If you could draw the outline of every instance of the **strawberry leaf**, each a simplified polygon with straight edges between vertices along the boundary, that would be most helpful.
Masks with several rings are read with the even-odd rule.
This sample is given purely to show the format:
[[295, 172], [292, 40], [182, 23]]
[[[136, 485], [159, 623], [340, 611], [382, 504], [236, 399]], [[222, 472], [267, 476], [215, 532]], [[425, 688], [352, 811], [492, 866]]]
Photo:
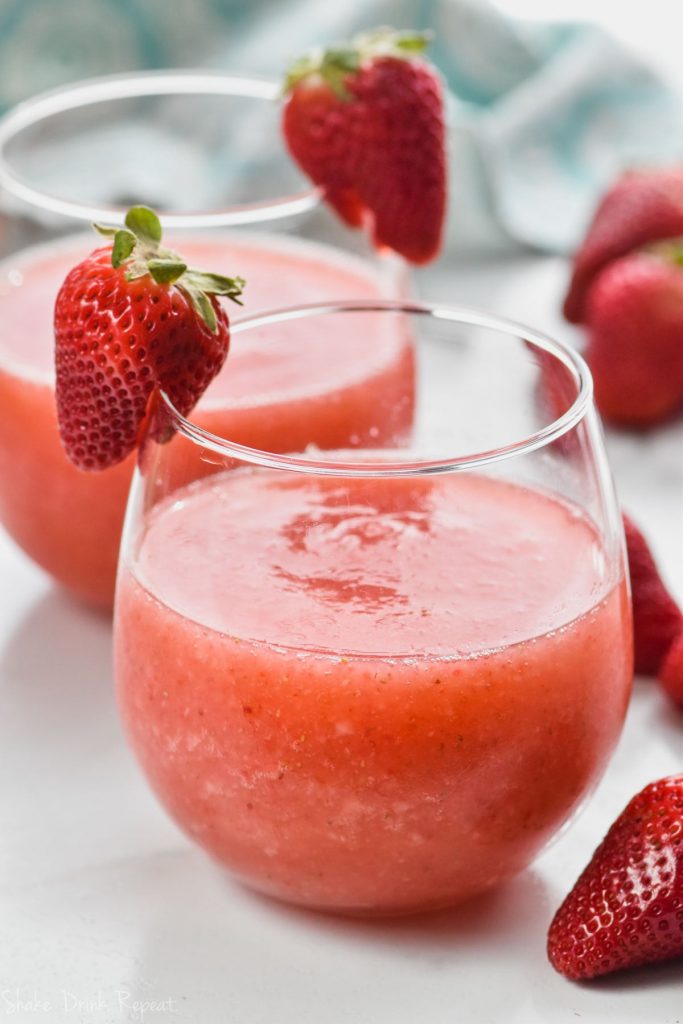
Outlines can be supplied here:
[[319, 66], [319, 61], [312, 55], [305, 55], [293, 62], [287, 72], [283, 87], [283, 95], [288, 94], [299, 82], [318, 70]]
[[342, 72], [355, 72], [360, 66], [360, 55], [357, 49], [350, 47], [331, 47], [326, 50], [323, 64]]
[[111, 258], [113, 267], [118, 268], [132, 253], [137, 243], [136, 236], [130, 231], [126, 229], [120, 229], [115, 232]]
[[223, 295], [240, 304], [239, 298], [246, 283], [244, 279], [239, 277], [232, 278], [213, 273], [190, 269], [186, 275], [186, 281], [189, 287], [195, 288], [208, 294]]
[[137, 238], [142, 244], [154, 251], [158, 248], [162, 235], [161, 225], [158, 217], [154, 211], [145, 206], [140, 205], [129, 208], [125, 218], [126, 226]]
[[187, 270], [187, 265], [179, 259], [171, 258], [152, 258], [147, 261], [147, 267], [148, 271], [154, 280], [160, 284], [171, 284], [177, 281]]
[[215, 311], [211, 300], [205, 292], [190, 285], [181, 284], [178, 285], [190, 300], [194, 309], [201, 318], [212, 333], [217, 333], [218, 325]]
[[396, 33], [393, 39], [394, 46], [404, 51], [411, 53], [419, 53], [424, 52], [429, 45], [433, 38], [433, 33], [427, 31], [423, 32], [414, 32]]
[[679, 238], [673, 238], [655, 242], [645, 247], [645, 251], [649, 252], [667, 262], [672, 263], [677, 266], [683, 266], [683, 239]]

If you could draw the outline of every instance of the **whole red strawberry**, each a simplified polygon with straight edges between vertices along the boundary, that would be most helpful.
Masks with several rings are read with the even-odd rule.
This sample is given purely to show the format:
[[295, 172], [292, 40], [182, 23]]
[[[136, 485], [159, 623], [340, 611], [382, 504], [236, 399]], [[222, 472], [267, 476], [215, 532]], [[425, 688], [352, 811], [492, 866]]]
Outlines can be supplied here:
[[586, 318], [586, 298], [595, 277], [608, 263], [656, 240], [683, 236], [683, 167], [634, 171], [623, 174], [607, 192], [598, 206], [584, 241], [575, 257], [571, 281], [564, 305], [565, 316], [570, 322], [580, 323]]
[[660, 668], [658, 677], [663, 688], [670, 698], [683, 710], [683, 627], [670, 648]]
[[678, 261], [683, 252], [677, 245], [662, 243], [656, 250], [646, 253], [634, 253], [610, 263], [594, 280], [586, 301], [588, 343], [585, 355], [593, 375], [596, 402], [603, 418], [617, 424], [634, 427], [656, 424], [683, 409], [683, 268]]
[[103, 470], [123, 460], [138, 443], [150, 396], [157, 387], [163, 389], [181, 414], [188, 414], [222, 366], [229, 347], [229, 319], [215, 297], [222, 294], [238, 301], [244, 281], [189, 269], [177, 253], [161, 247], [161, 225], [155, 213], [144, 206], [130, 208], [123, 229], [96, 228], [113, 239], [113, 245], [98, 249], [69, 272], [57, 296], [54, 314], [57, 412], [62, 443], [71, 461], [82, 470]]
[[649, 547], [643, 535], [628, 516], [624, 514], [623, 518], [631, 583], [634, 627], [635, 671], [642, 674], [656, 674], [676, 637], [683, 626], [683, 616], [676, 603], [664, 585]]
[[548, 956], [555, 969], [571, 980], [587, 979], [611, 972], [683, 956], [683, 776], [678, 775], [650, 784], [631, 801], [609, 831], [553, 920], [548, 934]]
[[283, 132], [291, 154], [308, 176], [324, 190], [325, 197], [346, 223], [356, 228], [368, 222], [376, 246], [391, 248], [413, 263], [422, 264], [434, 259], [440, 249], [446, 202], [446, 165], [442, 89], [437, 73], [422, 55], [428, 39], [425, 35], [380, 30], [356, 38], [350, 46], [334, 47], [295, 62], [286, 81], [287, 98], [283, 110]]

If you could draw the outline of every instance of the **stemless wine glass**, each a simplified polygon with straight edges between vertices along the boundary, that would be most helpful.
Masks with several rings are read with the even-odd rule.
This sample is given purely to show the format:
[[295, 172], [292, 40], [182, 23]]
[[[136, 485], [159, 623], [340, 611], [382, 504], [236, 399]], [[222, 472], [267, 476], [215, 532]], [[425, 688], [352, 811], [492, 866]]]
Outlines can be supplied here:
[[[322, 359], [332, 333], [371, 338], [377, 349], [396, 332], [409, 336], [415, 348], [418, 384], [413, 431], [376, 441], [374, 449], [275, 452], [248, 448], [186, 420], [160, 395], [144, 442], [129, 501], [115, 607], [115, 671], [120, 708], [131, 745], [158, 798], [183, 830], [240, 879], [271, 895], [313, 907], [364, 914], [414, 911], [456, 903], [521, 870], [559, 829], [602, 774], [622, 726], [632, 679], [632, 635], [622, 534], [586, 366], [574, 351], [534, 331], [478, 312], [407, 302], [358, 301], [293, 308], [241, 319], [234, 325], [234, 357], [255, 339], [272, 353], [302, 331]], [[393, 401], [390, 391], [372, 385], [378, 425]], [[298, 389], [305, 401], [309, 369], [302, 365]]]
[[[54, 395], [52, 311], [58, 288], [70, 268], [100, 243], [93, 233], [83, 234], [83, 222], [121, 223], [125, 207], [143, 201], [161, 211], [168, 244], [179, 247], [191, 265], [246, 278], [245, 305], [251, 310], [318, 299], [394, 297], [406, 288], [401, 262], [376, 255], [350, 232], [335, 230], [335, 247], [273, 231], [278, 225], [295, 226], [300, 236], [308, 228], [302, 217], [313, 214], [317, 225], [331, 215], [319, 210], [320, 194], [306, 185], [280, 141], [277, 83], [218, 72], [153, 72], [96, 79], [46, 93], [16, 108], [0, 120], [0, 185], [22, 231], [32, 216], [31, 237], [53, 240], [7, 257], [0, 268], [0, 520], [24, 551], [78, 596], [103, 606], [111, 606], [120, 533], [133, 460], [101, 474], [84, 474], [69, 464], [58, 439]], [[345, 337], [337, 335], [312, 381], [308, 403], [289, 403], [290, 382], [307, 353], [300, 348], [280, 348], [278, 362], [263, 359], [253, 346], [234, 361], [231, 376], [219, 376], [196, 411], [199, 424], [255, 446], [281, 449], [313, 442], [323, 446], [351, 443], [336, 379], [346, 366], [349, 388], [373, 374], [393, 383], [397, 405], [409, 415], [410, 355], [400, 338], [384, 348], [385, 362], [380, 368], [369, 346], [356, 345], [351, 372]], [[269, 227], [270, 233], [242, 230], [250, 226]], [[370, 408], [365, 415], [382, 430]], [[362, 444], [363, 424], [355, 433]]]

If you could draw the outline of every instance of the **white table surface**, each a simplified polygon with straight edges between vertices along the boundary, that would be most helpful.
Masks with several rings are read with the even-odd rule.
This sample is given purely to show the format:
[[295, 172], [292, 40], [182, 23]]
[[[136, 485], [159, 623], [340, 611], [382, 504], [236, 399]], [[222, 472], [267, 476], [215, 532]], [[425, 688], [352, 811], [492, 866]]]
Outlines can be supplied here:
[[[428, 917], [380, 922], [348, 921], [290, 909], [255, 896], [229, 881], [169, 823], [149, 792], [124, 744], [112, 696], [109, 622], [68, 600], [0, 534], [0, 1020], [110, 1022], [167, 1020], [173, 1024], [415, 1024], [550, 1024], [580, 1020], [584, 1024], [674, 1024], [683, 1020], [683, 966], [679, 963], [578, 987], [556, 975], [545, 960], [545, 935], [552, 914], [625, 801], [648, 781], [683, 769], [683, 715], [673, 711], [651, 680], [638, 681], [623, 738], [605, 778], [578, 822], [530, 869], [508, 886], [461, 909]], [[683, 423], [643, 438], [611, 436], [609, 445], [623, 501], [649, 534], [674, 590], [683, 601]], [[528, 258], [433, 271], [422, 279], [423, 295], [485, 306], [571, 338], [555, 312], [566, 272], [561, 261]]]

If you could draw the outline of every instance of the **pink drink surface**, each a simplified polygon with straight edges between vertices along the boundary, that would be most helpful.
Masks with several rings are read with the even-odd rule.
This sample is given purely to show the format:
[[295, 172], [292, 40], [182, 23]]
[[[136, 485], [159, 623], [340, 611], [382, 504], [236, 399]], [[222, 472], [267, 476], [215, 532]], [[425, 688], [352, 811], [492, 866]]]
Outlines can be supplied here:
[[[83, 474], [69, 463], [59, 441], [54, 402], [52, 312], [57, 291], [68, 270], [98, 244], [96, 239], [82, 238], [57, 247], [43, 247], [5, 262], [0, 278], [0, 504], [0, 520], [28, 554], [56, 578], [80, 596], [105, 606], [112, 602], [118, 545], [134, 457], [104, 473]], [[301, 450], [312, 442], [322, 447], [388, 441], [408, 428], [412, 415], [412, 352], [405, 334], [391, 328], [370, 337], [361, 329], [350, 336], [332, 321], [322, 346], [306, 323], [263, 346], [255, 331], [234, 340], [224, 371], [212, 385], [193, 417], [202, 426], [240, 443], [276, 451]], [[250, 239], [231, 237], [226, 239], [177, 240], [190, 264], [246, 277], [245, 311], [333, 299], [390, 297], [397, 290], [387, 271], [362, 260], [351, 258], [328, 247], [263, 236]], [[231, 317], [240, 312], [231, 304]]]
[[471, 474], [404, 480], [328, 480], [264, 471], [241, 470], [212, 477], [181, 490], [152, 512], [134, 558], [122, 565], [117, 601], [115, 655], [118, 694], [128, 735], [155, 792], [185, 831], [245, 881], [278, 897], [313, 906], [369, 912], [413, 910], [457, 902], [520, 870], [560, 826], [601, 773], [620, 732], [631, 682], [631, 626], [624, 580], [610, 579], [597, 533], [574, 508], [535, 491]]

